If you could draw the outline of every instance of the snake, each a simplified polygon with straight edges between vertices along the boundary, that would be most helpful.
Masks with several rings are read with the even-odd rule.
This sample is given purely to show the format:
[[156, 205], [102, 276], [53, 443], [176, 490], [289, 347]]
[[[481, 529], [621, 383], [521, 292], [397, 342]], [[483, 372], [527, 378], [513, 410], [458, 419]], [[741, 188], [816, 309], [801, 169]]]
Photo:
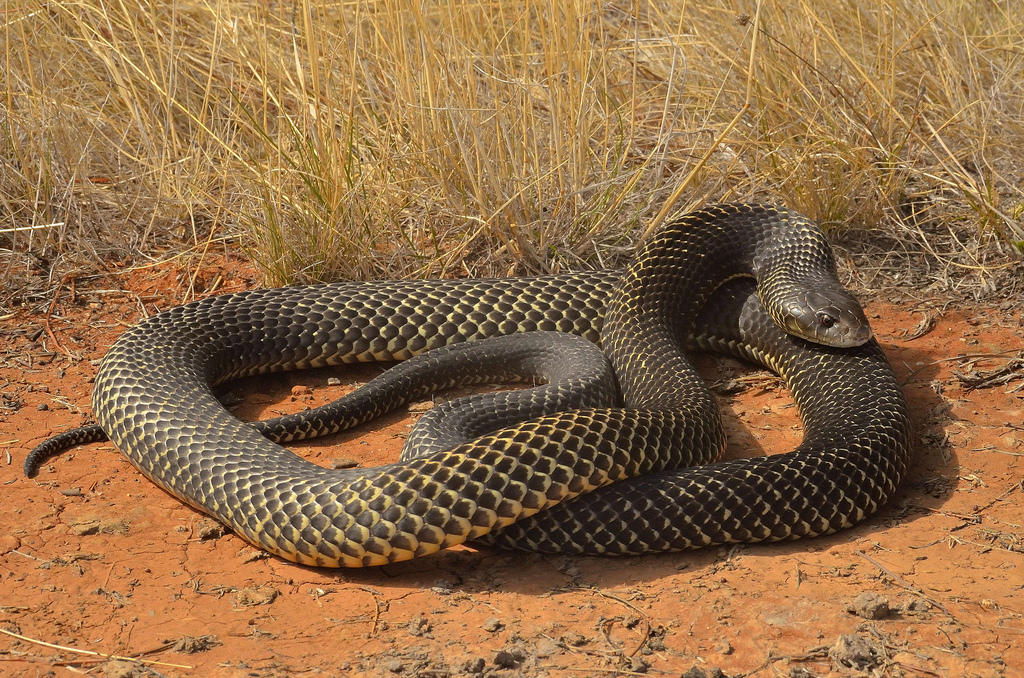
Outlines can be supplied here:
[[[840, 284], [828, 239], [811, 220], [783, 207], [741, 203], [710, 206], [669, 219], [640, 247], [626, 269], [498, 279], [345, 282], [258, 290], [209, 297], [149, 317], [122, 334], [107, 351], [96, 376], [92, 404], [99, 427], [140, 472], [172, 495], [219, 520], [254, 545], [299, 564], [340, 567], [373, 566], [424, 556], [467, 540], [547, 552], [616, 555], [818, 536], [850, 527], [877, 511], [896, 492], [908, 465], [910, 425], [905, 396], [857, 301]], [[214, 397], [214, 385], [251, 374], [371, 361], [420, 360], [462, 343], [490, 352], [495, 336], [566, 333], [600, 344], [619, 384], [611, 400], [529, 418], [448, 447], [375, 468], [334, 470], [304, 460], [232, 416]], [[804, 442], [792, 453], [720, 462], [726, 438], [714, 397], [693, 368], [688, 352], [696, 348], [722, 351], [762, 363], [782, 376], [793, 393], [805, 426]], [[364, 410], [331, 427], [338, 429], [376, 416]]]

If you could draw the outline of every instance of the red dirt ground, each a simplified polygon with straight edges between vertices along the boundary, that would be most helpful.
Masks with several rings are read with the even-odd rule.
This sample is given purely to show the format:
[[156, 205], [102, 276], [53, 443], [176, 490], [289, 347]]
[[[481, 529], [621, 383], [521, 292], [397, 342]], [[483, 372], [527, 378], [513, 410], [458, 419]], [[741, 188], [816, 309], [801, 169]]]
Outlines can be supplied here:
[[[3, 317], [0, 478], [4, 515], [0, 535], [0, 675], [33, 676], [91, 671], [110, 676], [164, 675], [543, 676], [685, 675], [690, 676], [1024, 676], [1024, 369], [1010, 358], [1023, 355], [1024, 318], [1018, 305], [958, 311], [941, 300], [867, 305], [872, 324], [907, 392], [915, 425], [912, 467], [902, 490], [880, 514], [851, 531], [815, 540], [623, 559], [570, 558], [458, 548], [416, 561], [361, 571], [317, 570], [266, 557], [148, 482], [108, 444], [85, 445], [46, 464], [32, 481], [20, 473], [24, 455], [46, 437], [86, 422], [95, 364], [117, 335], [142, 316], [192, 298], [251, 287], [255, 278], [238, 262], [222, 261], [193, 276], [169, 265], [109, 277], [85, 290], [63, 285], [53, 306]], [[708, 358], [703, 365], [710, 380], [740, 379], [747, 389], [721, 399], [736, 457], [794, 448], [801, 434], [795, 408], [778, 380], [729, 360]], [[367, 367], [264, 377], [237, 383], [241, 418], [263, 418], [332, 400], [380, 368]], [[384, 419], [376, 428], [296, 446], [296, 452], [320, 464], [350, 456], [368, 467], [395, 458], [413, 415], [403, 413]], [[997, 385], [972, 389], [987, 370], [996, 370]]]

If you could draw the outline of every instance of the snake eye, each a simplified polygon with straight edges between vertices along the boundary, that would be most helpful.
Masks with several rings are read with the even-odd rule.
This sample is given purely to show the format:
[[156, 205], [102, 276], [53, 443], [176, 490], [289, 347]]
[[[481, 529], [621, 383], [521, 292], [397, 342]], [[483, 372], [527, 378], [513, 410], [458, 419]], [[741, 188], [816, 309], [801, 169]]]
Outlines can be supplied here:
[[832, 316], [824, 312], [818, 312], [818, 320], [820, 325], [825, 328], [830, 328], [835, 325], [836, 319]]

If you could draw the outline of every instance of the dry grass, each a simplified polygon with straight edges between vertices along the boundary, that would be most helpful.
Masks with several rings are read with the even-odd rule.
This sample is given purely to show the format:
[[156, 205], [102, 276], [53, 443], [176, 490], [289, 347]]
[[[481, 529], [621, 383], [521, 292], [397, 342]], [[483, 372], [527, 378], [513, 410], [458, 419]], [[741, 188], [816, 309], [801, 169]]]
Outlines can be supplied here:
[[675, 187], [693, 172], [678, 208], [713, 200], [781, 201], [832, 227], [898, 224], [924, 235], [922, 224], [954, 223], [958, 233], [993, 234], [1024, 249], [1021, 149], [1024, 145], [1024, 19], [1006, 3], [962, 0], [767, 1], [738, 20], [734, 3], [497, 0], [485, 2], [183, 0], [171, 3], [134, 0], [24, 1], [4, 4], [5, 86], [0, 108], [0, 265], [9, 301], [39, 295], [63, 275], [183, 252], [201, 255], [238, 237], [271, 284], [345, 277], [500, 275], [619, 263]]

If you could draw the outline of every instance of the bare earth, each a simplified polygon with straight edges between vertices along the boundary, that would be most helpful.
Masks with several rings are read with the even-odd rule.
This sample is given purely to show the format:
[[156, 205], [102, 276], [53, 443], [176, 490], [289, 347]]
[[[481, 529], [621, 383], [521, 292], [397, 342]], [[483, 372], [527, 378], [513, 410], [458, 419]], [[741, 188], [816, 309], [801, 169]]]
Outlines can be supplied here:
[[[113, 276], [82, 290], [64, 284], [53, 307], [3, 318], [0, 479], [3, 509], [0, 543], [0, 676], [62, 675], [69, 670], [113, 676], [159, 675], [276, 676], [307, 674], [370, 676], [604, 676], [645, 674], [679, 676], [1024, 676], [1024, 369], [1020, 361], [1024, 324], [1020, 306], [955, 311], [942, 300], [867, 304], [870, 320], [907, 392], [915, 422], [913, 465], [902, 489], [881, 513], [853, 530], [815, 540], [623, 559], [572, 558], [458, 548], [422, 560], [361, 571], [318, 570], [267, 557], [151, 484], [108, 444], [85, 445], [46, 464], [32, 481], [20, 472], [25, 453], [47, 437], [88, 421], [91, 383], [99, 357], [128, 324], [188, 298], [252, 287], [255, 277], [237, 261], [221, 260], [195, 276], [169, 265]], [[802, 436], [797, 413], [779, 380], [731, 360], [706, 358], [701, 368], [723, 394], [741, 385], [742, 391], [720, 396], [735, 457], [790, 450]], [[238, 417], [264, 418], [328, 402], [377, 373], [377, 366], [256, 378], [231, 385]], [[294, 451], [319, 464], [350, 457], [369, 467], [395, 458], [414, 415], [403, 411], [372, 429], [296, 446]], [[111, 660], [104, 656], [137, 657], [141, 662]], [[996, 384], [979, 383], [989, 370]]]

